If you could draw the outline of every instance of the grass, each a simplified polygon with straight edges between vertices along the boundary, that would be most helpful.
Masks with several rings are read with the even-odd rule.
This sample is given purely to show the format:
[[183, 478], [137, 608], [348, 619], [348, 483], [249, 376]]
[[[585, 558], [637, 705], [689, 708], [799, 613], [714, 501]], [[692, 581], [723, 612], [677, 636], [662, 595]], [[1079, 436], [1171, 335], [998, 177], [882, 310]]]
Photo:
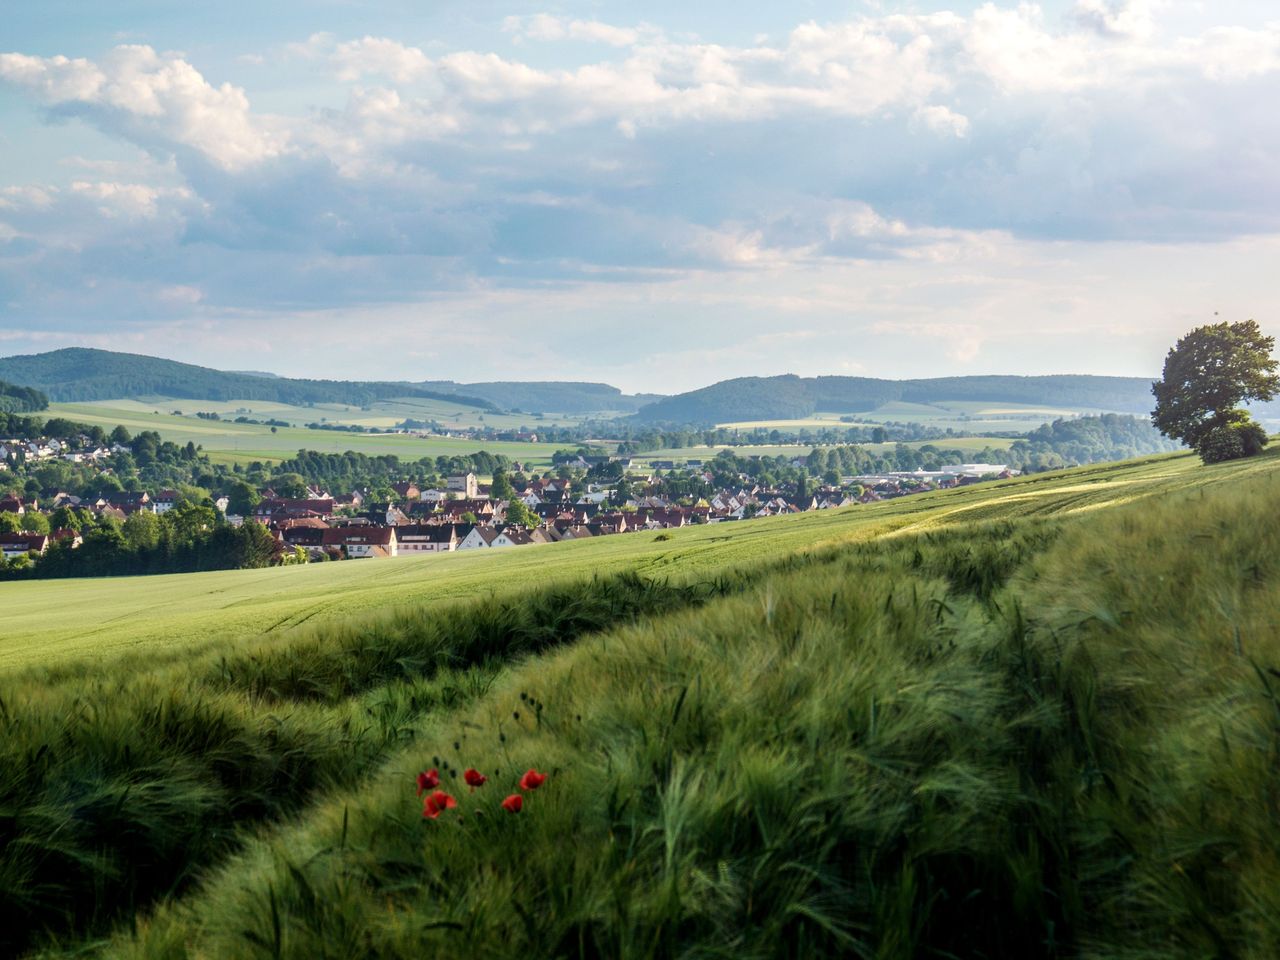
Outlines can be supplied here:
[[[493, 955], [659, 957], [1275, 956], [1280, 946], [1280, 817], [1274, 773], [1280, 760], [1280, 526], [1275, 519], [1280, 456], [1206, 468], [1184, 455], [1089, 468], [834, 512], [529, 550], [505, 554], [294, 569], [263, 587], [260, 603], [321, 572], [366, 613], [315, 615], [300, 627], [217, 632], [214, 608], [171, 612], [173, 642], [62, 647], [39, 657], [31, 641], [0, 677], [0, 939], [0, 949], [121, 957]], [[412, 785], [417, 770], [441, 766], [462, 813], [424, 822]], [[552, 773], [517, 817], [495, 806], [528, 766]], [[449, 775], [472, 765], [491, 781], [471, 795]], [[52, 611], [87, 584], [66, 584], [40, 601]], [[142, 611], [146, 582], [114, 580]], [[374, 572], [401, 579], [393, 610]], [[484, 596], [478, 560], [506, 587]]]
[[97, 401], [92, 405], [135, 414], [169, 413], [176, 409], [193, 418], [196, 412], [214, 412], [231, 419], [241, 415], [257, 419], [278, 419], [299, 426], [319, 421], [388, 429], [406, 419], [437, 420], [449, 428], [486, 427], [497, 429], [517, 429], [525, 425], [535, 431], [544, 426], [574, 425], [584, 419], [552, 413], [543, 415], [541, 419], [530, 413], [499, 414], [459, 403], [414, 397], [378, 401], [366, 407], [336, 403], [319, 403], [307, 406], [260, 400], [217, 401], [159, 396], [145, 396], [141, 398]]
[[1017, 515], [1063, 509], [1078, 509], [1205, 483], [1206, 474], [1193, 456], [1182, 454], [1040, 475], [834, 511], [680, 529], [668, 541], [634, 534], [492, 553], [481, 552], [270, 569], [107, 579], [26, 581], [3, 585], [7, 612], [0, 647], [0, 669], [127, 655], [143, 657], [165, 656], [207, 644], [286, 635], [297, 627], [372, 616], [389, 605], [427, 604], [491, 593], [518, 591], [525, 585], [630, 571], [648, 577], [705, 579], [749, 562], [831, 542], [879, 535], [904, 526], [983, 515]]
[[[56, 403], [49, 406], [48, 414], [108, 429], [121, 424], [133, 434], [149, 429], [158, 432], [163, 439], [182, 444], [192, 442], [203, 447], [213, 461], [222, 463], [279, 462], [294, 456], [301, 449], [338, 453], [350, 450], [372, 455], [395, 455], [405, 459], [464, 455], [484, 450], [532, 465], [547, 466], [558, 446], [554, 444], [492, 441], [488, 442], [446, 438], [421, 438], [400, 434], [374, 435], [336, 431], [311, 430], [304, 427], [278, 427], [273, 434], [272, 428], [259, 424], [238, 424], [228, 421], [207, 421], [196, 418], [193, 413], [219, 405], [203, 401], [167, 401], [182, 404], [173, 408], [191, 412], [189, 416], [174, 416], [163, 407], [144, 409], [135, 400], [100, 404]], [[264, 409], [263, 418], [285, 419]], [[325, 414], [312, 409], [312, 421]]]
[[942, 401], [931, 404], [912, 403], [899, 401], [882, 405], [874, 410], [845, 414], [832, 412], [816, 413], [812, 417], [793, 420], [748, 421], [720, 424], [726, 428], [743, 430], [762, 429], [816, 429], [855, 425], [842, 422], [841, 416], [855, 416], [857, 425], [873, 426], [887, 422], [917, 422], [943, 429], [950, 428], [958, 432], [974, 431], [1025, 432], [1051, 420], [1109, 412], [1100, 409], [1081, 407], [1056, 407], [1027, 404], [968, 401]]

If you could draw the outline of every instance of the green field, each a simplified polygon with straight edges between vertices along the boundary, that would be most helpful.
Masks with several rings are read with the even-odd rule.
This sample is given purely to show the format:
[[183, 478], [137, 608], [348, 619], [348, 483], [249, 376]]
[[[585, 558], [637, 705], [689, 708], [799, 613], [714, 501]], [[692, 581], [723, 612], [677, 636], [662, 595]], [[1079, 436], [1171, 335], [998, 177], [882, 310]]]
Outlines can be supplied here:
[[[991, 403], [971, 401], [949, 401], [932, 404], [920, 404], [899, 401], [882, 405], [874, 410], [854, 413], [822, 412], [807, 418], [790, 420], [746, 421], [718, 424], [728, 429], [749, 430], [757, 429], [774, 430], [827, 429], [854, 426], [874, 426], [889, 422], [906, 422], [921, 423], [944, 430], [949, 428], [959, 433], [1004, 432], [1027, 432], [1046, 422], [1057, 419], [1101, 414], [1108, 411], [1084, 407], [1074, 408], [1008, 403]], [[853, 422], [842, 422], [842, 415], [854, 418]]]
[[407, 419], [425, 421], [436, 420], [449, 429], [487, 427], [501, 430], [527, 428], [535, 432], [541, 427], [577, 424], [584, 418], [549, 414], [540, 415], [496, 413], [467, 405], [440, 400], [412, 397], [376, 401], [365, 407], [350, 404], [324, 403], [302, 406], [271, 401], [253, 400], [216, 401], [158, 396], [145, 396], [134, 399], [105, 400], [93, 402], [95, 406], [142, 414], [180, 412], [190, 417], [197, 412], [214, 412], [230, 420], [242, 415], [255, 419], [277, 419], [299, 427], [315, 421], [388, 429]]
[[[143, 958], [376, 956], [673, 957], [1274, 957], [1280, 949], [1280, 808], [1274, 803], [1280, 743], [1280, 452], [1211, 468], [1184, 454], [1076, 469], [833, 511], [501, 552], [168, 577], [8, 584], [0, 685], [0, 953]], [[425, 821], [413, 776], [435, 766], [459, 807]], [[528, 767], [551, 775], [514, 816], [497, 806]], [[471, 793], [454, 777], [473, 765], [490, 781]]]
[[[445, 438], [420, 438], [402, 434], [375, 435], [290, 427], [271, 428], [263, 425], [203, 420], [195, 417], [195, 411], [216, 412], [219, 406], [231, 407], [231, 412], [251, 402], [219, 404], [209, 401], [168, 401], [183, 406], [154, 407], [132, 400], [87, 404], [54, 403], [49, 406], [48, 414], [110, 429], [121, 424], [132, 433], [153, 429], [165, 439], [184, 444], [191, 441], [202, 447], [216, 463], [279, 462], [305, 449], [327, 452], [355, 451], [371, 455], [391, 454], [406, 459], [470, 454], [482, 450], [538, 466], [548, 465], [557, 445], [541, 443], [487, 442]], [[319, 408], [301, 408], [259, 403], [256, 418], [290, 420], [303, 410], [311, 415], [298, 422], [319, 422]], [[343, 408], [334, 407], [329, 418], [331, 422], [342, 422]], [[170, 411], [179, 408], [190, 415], [175, 416]], [[393, 423], [405, 417], [382, 417]]]
[[287, 634], [294, 625], [379, 612], [390, 604], [433, 602], [520, 589], [534, 581], [627, 571], [660, 576], [705, 576], [760, 558], [846, 538], [870, 536], [900, 528], [999, 512], [1014, 514], [1060, 509], [1080, 510], [1162, 490], [1200, 477], [1194, 457], [1152, 458], [1118, 468], [1106, 465], [826, 512], [672, 530], [669, 542], [642, 533], [492, 553], [482, 552], [253, 570], [68, 581], [33, 581], [4, 585], [9, 599], [5, 633], [0, 640], [0, 668], [76, 657], [138, 652], [151, 656], [176, 644], [185, 654], [192, 642], [232, 641]]
[[[671, 460], [680, 461], [690, 459], [709, 460], [725, 449], [740, 457], [758, 456], [800, 458], [807, 456], [814, 448], [827, 449], [829, 445], [808, 443], [804, 444], [751, 445], [735, 446], [696, 446], [652, 451], [632, 457], [633, 463], [647, 466], [655, 460]], [[905, 446], [916, 449], [929, 445], [946, 450], [957, 450], [968, 453], [980, 451], [989, 447], [998, 450], [1005, 450], [1015, 441], [1011, 438], [985, 437], [954, 437], [935, 440], [906, 442]], [[894, 442], [858, 444], [864, 449], [874, 452], [882, 452], [892, 450], [898, 445]]]

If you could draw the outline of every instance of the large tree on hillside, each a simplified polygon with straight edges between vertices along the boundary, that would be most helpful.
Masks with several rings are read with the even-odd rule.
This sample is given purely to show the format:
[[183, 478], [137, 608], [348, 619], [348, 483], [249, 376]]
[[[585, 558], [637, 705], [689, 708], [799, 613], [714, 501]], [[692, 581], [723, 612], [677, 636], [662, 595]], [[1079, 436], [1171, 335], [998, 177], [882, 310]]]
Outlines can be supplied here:
[[1197, 328], [1181, 338], [1166, 356], [1162, 379], [1153, 384], [1152, 391], [1157, 401], [1151, 420], [1164, 435], [1175, 438], [1195, 449], [1207, 463], [1257, 454], [1267, 442], [1265, 431], [1238, 405], [1249, 400], [1271, 400], [1280, 389], [1280, 377], [1276, 373], [1278, 362], [1271, 356], [1276, 339], [1264, 336], [1255, 320], [1232, 323], [1222, 322]]

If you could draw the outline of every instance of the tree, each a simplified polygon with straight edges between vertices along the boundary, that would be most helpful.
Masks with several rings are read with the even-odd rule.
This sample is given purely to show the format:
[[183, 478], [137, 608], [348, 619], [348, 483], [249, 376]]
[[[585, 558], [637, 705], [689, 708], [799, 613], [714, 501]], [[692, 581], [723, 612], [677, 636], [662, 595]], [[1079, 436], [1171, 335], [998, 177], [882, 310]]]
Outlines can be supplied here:
[[238, 480], [232, 483], [228, 489], [228, 502], [227, 513], [236, 516], [248, 516], [261, 501], [261, 497], [255, 489], [245, 482]]
[[1195, 449], [1206, 463], [1246, 456], [1259, 452], [1266, 441], [1265, 433], [1238, 404], [1251, 400], [1272, 400], [1280, 388], [1280, 377], [1276, 373], [1278, 363], [1271, 355], [1276, 338], [1264, 336], [1255, 320], [1234, 323], [1223, 322], [1199, 327], [1178, 340], [1166, 357], [1162, 379], [1154, 383], [1151, 391], [1157, 400], [1151, 420], [1160, 432]]
[[83, 520], [75, 510], [65, 505], [54, 510], [50, 517], [50, 523], [53, 529], [66, 529], [79, 530], [83, 525]]
[[538, 516], [525, 505], [522, 500], [514, 499], [507, 506], [505, 517], [509, 523], [532, 529], [538, 526], [540, 521]]
[[496, 500], [510, 500], [514, 498], [515, 492], [513, 487], [505, 471], [501, 470], [496, 470], [493, 474], [490, 495], [491, 499]]
[[19, 515], [11, 512], [0, 512], [0, 533], [17, 533], [22, 532], [22, 529]]
[[51, 530], [48, 518], [44, 514], [34, 511], [28, 511], [20, 517], [20, 522], [23, 532], [42, 534], [49, 534]]
[[304, 498], [307, 494], [307, 486], [306, 481], [300, 474], [293, 472], [280, 474], [272, 480], [272, 485], [279, 496], [287, 498], [298, 499]]

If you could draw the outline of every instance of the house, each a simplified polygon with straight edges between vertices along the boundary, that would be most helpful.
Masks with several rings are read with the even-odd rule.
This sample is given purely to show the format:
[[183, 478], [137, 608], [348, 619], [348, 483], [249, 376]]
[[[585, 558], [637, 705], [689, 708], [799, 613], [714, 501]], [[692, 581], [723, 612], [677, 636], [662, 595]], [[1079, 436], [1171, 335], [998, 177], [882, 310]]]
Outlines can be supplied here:
[[109, 507], [119, 511], [125, 516], [142, 511], [153, 512], [152, 499], [146, 491], [125, 491], [108, 493], [103, 495], [104, 507]]
[[277, 522], [281, 519], [315, 516], [324, 519], [330, 519], [334, 511], [334, 501], [330, 499], [287, 498], [271, 497], [263, 500], [254, 508], [252, 518], [268, 525], [273, 521]]
[[467, 499], [475, 499], [478, 495], [478, 482], [474, 473], [461, 474], [448, 477], [446, 487], [449, 492], [458, 494]]
[[365, 501], [364, 495], [359, 491], [354, 491], [347, 495], [334, 497], [333, 502], [336, 509], [348, 509], [354, 511], [361, 509], [364, 505]]
[[402, 500], [415, 500], [420, 498], [421, 492], [420, 488], [412, 481], [393, 483], [391, 487]]
[[23, 500], [15, 496], [11, 495], [0, 499], [0, 512], [15, 513], [13, 514], [22, 515], [26, 513], [26, 507]]
[[42, 555], [46, 552], [50, 539], [49, 535], [29, 533], [9, 533], [0, 535], [0, 555], [6, 560], [11, 560], [31, 554]]
[[159, 492], [155, 497], [153, 509], [156, 514], [163, 514], [168, 512], [173, 509], [178, 504], [179, 495], [177, 491], [165, 489]]
[[82, 545], [83, 539], [79, 531], [67, 528], [63, 529], [54, 530], [50, 535], [51, 544], [60, 544], [69, 545], [72, 549], [77, 548]]
[[483, 520], [494, 517], [495, 507], [493, 502], [488, 500], [468, 499], [450, 501], [445, 504], [444, 513], [446, 517], [459, 518], [468, 513], [473, 514], [478, 519]]
[[494, 528], [489, 526], [475, 525], [465, 537], [459, 542], [457, 547], [459, 551], [464, 550], [489, 548], [494, 546], [494, 540], [498, 538], [499, 532]]
[[415, 555], [424, 553], [451, 552], [459, 547], [458, 526], [453, 524], [408, 524], [397, 528], [396, 532], [399, 545], [399, 553], [407, 555]]
[[323, 533], [322, 546], [327, 549], [339, 549], [348, 559], [393, 557], [398, 555], [398, 541], [395, 528], [387, 527], [357, 526], [330, 528]]
[[500, 547], [524, 546], [535, 543], [529, 531], [521, 527], [515, 526], [507, 526], [491, 541], [490, 546], [495, 548]]

